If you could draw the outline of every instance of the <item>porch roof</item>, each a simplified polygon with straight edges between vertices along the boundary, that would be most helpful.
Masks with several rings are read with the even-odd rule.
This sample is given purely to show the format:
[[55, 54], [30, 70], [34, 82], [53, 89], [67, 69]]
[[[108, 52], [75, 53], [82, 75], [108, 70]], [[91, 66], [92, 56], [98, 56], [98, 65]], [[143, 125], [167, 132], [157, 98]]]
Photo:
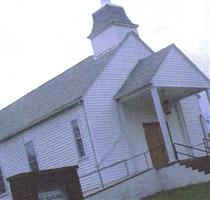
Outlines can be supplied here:
[[[159, 87], [190, 88], [199, 89], [198, 92], [204, 89], [210, 88], [210, 81], [182, 52], [173, 44], [172, 44], [167, 47], [139, 61], [135, 68], [133, 70], [128, 77], [128, 78], [124, 84], [115, 96], [114, 98], [118, 100], [119, 99], [128, 95], [136, 92], [150, 85], [158, 86]], [[187, 78], [187, 81], [193, 84], [184, 85], [180, 80], [174, 80], [177, 78], [174, 74], [172, 65], [168, 65], [166, 71], [160, 70], [162, 65], [169, 56], [168, 55], [172, 53], [172, 49], [178, 52], [178, 55], [187, 63], [193, 68], [189, 69], [184, 69], [179, 67], [179, 72], [183, 73], [187, 70], [199, 77], [201, 81], [197, 83], [193, 81], [194, 76], [185, 75], [185, 77], [181, 77], [181, 79]], [[180, 82], [177, 84], [171, 85], [170, 80], [167, 81], [168, 78], [164, 72], [169, 71], [168, 75], [172, 74], [169, 79], [174, 79], [173, 82]], [[166, 79], [165, 84], [156, 81], [157, 77], [160, 77], [160, 75]]]

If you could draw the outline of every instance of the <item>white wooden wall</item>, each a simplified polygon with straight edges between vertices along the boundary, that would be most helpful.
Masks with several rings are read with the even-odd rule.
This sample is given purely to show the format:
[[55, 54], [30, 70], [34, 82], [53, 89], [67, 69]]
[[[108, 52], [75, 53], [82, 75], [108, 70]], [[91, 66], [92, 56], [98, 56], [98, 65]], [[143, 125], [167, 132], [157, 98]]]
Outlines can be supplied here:
[[[194, 95], [187, 98], [186, 98], [181, 101], [181, 105], [186, 124], [187, 130], [190, 136], [191, 144], [193, 146], [203, 142], [203, 140], [202, 140], [204, 137], [200, 120], [200, 116], [201, 112], [199, 104], [199, 100], [197, 95]], [[194, 151], [194, 154], [197, 155], [202, 155], [202, 153], [198, 151]], [[202, 146], [198, 146], [197, 148], [202, 148]]]
[[[95, 162], [86, 120], [82, 107], [77, 107], [77, 108], [59, 115], [7, 141], [1, 144], [1, 165], [6, 178], [22, 172], [28, 172], [29, 168], [24, 147], [24, 143], [30, 140], [33, 140], [36, 151], [40, 169], [46, 169], [79, 164], [79, 175], [81, 176], [95, 170], [96, 163]], [[113, 98], [126, 79], [129, 73], [141, 57], [149, 56], [150, 52], [136, 37], [137, 36], [132, 33], [116, 55], [114, 59], [105, 70], [90, 90], [86, 98], [86, 107], [88, 111], [91, 130], [96, 142], [97, 151], [99, 160], [105, 156], [106, 156], [104, 165], [106, 165], [128, 156], [127, 142], [124, 137], [121, 137], [121, 131], [119, 126], [117, 105]], [[86, 159], [80, 161], [78, 157], [73, 135], [70, 122], [76, 118], [78, 119], [87, 155]], [[86, 179], [81, 179], [83, 191], [85, 191], [101, 186], [97, 174]], [[106, 174], [111, 172], [103, 172], [102, 174], [104, 179], [106, 180]], [[122, 166], [117, 166], [114, 173], [118, 170]], [[112, 177], [117, 179], [117, 175]], [[119, 143], [115, 141], [119, 139]], [[7, 195], [4, 200], [9, 197]], [[124, 174], [126, 172], [120, 172]]]
[[[130, 103], [124, 105], [124, 109], [127, 122], [128, 129], [128, 133], [129, 137], [128, 136], [132, 156], [138, 155], [149, 150], [144, 132], [143, 123], [158, 122], [154, 108], [155, 107], [151, 104], [146, 104], [146, 102], [145, 101], [143, 105], [141, 101], [133, 101], [132, 104], [128, 104]], [[143, 169], [147, 167], [143, 157], [139, 157], [139, 159], [135, 159], [134, 162], [136, 170]], [[152, 164], [150, 154], [146, 154], [150, 165], [152, 168]]]
[[135, 28], [122, 26], [116, 25], [112, 25], [112, 26], [95, 36], [91, 39], [92, 46], [93, 48], [94, 54], [96, 57], [109, 49], [114, 47], [120, 43], [123, 40], [127, 33], [134, 31], [137, 35], [137, 29]]
[[[179, 116], [177, 112], [179, 112], [175, 109], [175, 105], [173, 102], [172, 107], [172, 113], [170, 115], [166, 115], [166, 119], [168, 122], [169, 127], [171, 134], [173, 142], [173, 143], [177, 143], [185, 145], [187, 145], [187, 142], [185, 138], [188, 137], [185, 132], [182, 128], [181, 121], [183, 119], [179, 119]], [[189, 150], [184, 147], [178, 146], [177, 145], [177, 150], [183, 153], [187, 154], [188, 151], [186, 150]], [[186, 159], [189, 158], [183, 155], [178, 155], [179, 159]]]
[[207, 81], [198, 71], [194, 66], [188, 62], [178, 50], [175, 47], [171, 49], [171, 50], [164, 61], [161, 65], [159, 69], [153, 79], [153, 83], [158, 86], [162, 86], [171, 87], [169, 86], [178, 87], [198, 87], [202, 88], [209, 87], [209, 83]]
[[[93, 150], [91, 145], [90, 138], [85, 117], [82, 106], [80, 106], [51, 119], [9, 140], [1, 145], [1, 163], [4, 174], [6, 178], [14, 175], [20, 173], [29, 171], [29, 166], [27, 160], [26, 153], [24, 147], [24, 143], [30, 140], [34, 142], [35, 149], [37, 154], [38, 161], [40, 169], [46, 169], [64, 167], [64, 166], [79, 165], [79, 174], [80, 176], [93, 171], [96, 165], [93, 154]], [[80, 161], [78, 156], [70, 122], [75, 119], [78, 119], [81, 132], [86, 152], [86, 158]], [[82, 185], [83, 191], [89, 190], [91, 188], [99, 187], [99, 183], [98, 176], [96, 175], [90, 177], [86, 179], [82, 179]], [[8, 198], [7, 196], [2, 200], [6, 200]], [[9, 189], [8, 183], [7, 188]]]
[[94, 136], [94, 141], [96, 148], [97, 157], [99, 162], [102, 166], [105, 166], [129, 156], [129, 151], [127, 142], [125, 136], [122, 132], [120, 127], [119, 116], [117, 105], [116, 101], [113, 98], [116, 94], [125, 81], [131, 71], [135, 66], [139, 59], [140, 59], [151, 54], [151, 53], [137, 37], [132, 32], [124, 42], [121, 47], [107, 66], [103, 72], [98, 78], [89, 90], [84, 98], [91, 131]]
[[208, 99], [206, 93], [207, 92], [203, 92], [198, 94], [200, 95], [199, 101], [202, 113], [204, 116], [204, 117], [208, 118], [206, 117], [210, 117], [210, 105], [208, 101]]
[[[144, 102], [144, 103], [137, 99], [135, 102], [135, 100], [129, 103], [129, 102], [124, 105], [124, 108], [127, 122], [129, 135], [129, 139], [131, 144], [131, 149], [132, 155], [137, 155], [141, 153], [149, 150], [144, 132], [143, 123], [159, 122], [158, 121], [155, 111], [154, 106], [150, 103]], [[169, 126], [172, 138], [174, 143], [176, 142], [177, 143], [186, 144], [184, 137], [184, 133], [181, 128], [180, 121], [179, 123], [177, 112], [176, 112], [174, 104], [172, 106], [172, 114], [166, 116]], [[184, 148], [179, 149], [184, 153], [186, 153], [186, 149]], [[179, 156], [180, 159], [184, 158], [183, 156]], [[169, 152], [169, 155], [174, 153], [173, 152]], [[141, 167], [146, 167], [144, 162], [143, 161], [144, 166]]]

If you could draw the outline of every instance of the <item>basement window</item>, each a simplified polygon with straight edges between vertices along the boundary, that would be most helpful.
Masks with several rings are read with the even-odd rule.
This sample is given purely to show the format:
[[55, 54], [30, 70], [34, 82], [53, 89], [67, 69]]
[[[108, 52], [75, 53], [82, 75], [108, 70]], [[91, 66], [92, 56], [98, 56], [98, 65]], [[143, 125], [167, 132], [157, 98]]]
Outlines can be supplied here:
[[72, 128], [74, 136], [77, 149], [79, 157], [80, 158], [81, 158], [85, 157], [86, 153], [85, 155], [85, 151], [82, 139], [80, 130], [78, 122], [78, 120], [73, 120], [71, 123]]
[[6, 193], [6, 189], [3, 175], [2, 170], [0, 165], [0, 196], [5, 193]]
[[39, 168], [36, 155], [33, 143], [31, 140], [30, 142], [29, 142], [25, 144], [25, 148], [28, 159], [29, 164], [31, 171], [38, 171], [39, 169]]

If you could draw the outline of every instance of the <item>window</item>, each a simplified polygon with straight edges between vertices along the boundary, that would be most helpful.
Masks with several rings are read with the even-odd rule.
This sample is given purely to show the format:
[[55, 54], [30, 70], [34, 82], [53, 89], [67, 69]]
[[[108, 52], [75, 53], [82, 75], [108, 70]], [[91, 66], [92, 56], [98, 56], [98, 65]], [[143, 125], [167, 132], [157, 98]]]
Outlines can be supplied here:
[[27, 155], [29, 164], [31, 171], [38, 171], [39, 169], [37, 160], [36, 155], [34, 148], [33, 142], [31, 141], [25, 144], [25, 148]]
[[0, 195], [4, 194], [5, 192], [6, 194], [6, 189], [4, 181], [3, 172], [2, 174], [1, 165], [0, 167]]
[[73, 120], [71, 123], [73, 131], [73, 132], [75, 139], [76, 144], [78, 152], [80, 158], [85, 157], [85, 152], [83, 144], [81, 135], [79, 127], [78, 122], [77, 120]]

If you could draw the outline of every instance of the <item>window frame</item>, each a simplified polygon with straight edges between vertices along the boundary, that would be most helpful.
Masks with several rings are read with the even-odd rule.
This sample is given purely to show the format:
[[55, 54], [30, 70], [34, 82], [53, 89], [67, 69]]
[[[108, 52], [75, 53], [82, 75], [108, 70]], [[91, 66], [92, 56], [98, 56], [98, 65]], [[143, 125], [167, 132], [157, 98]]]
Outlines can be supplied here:
[[[28, 141], [24, 143], [24, 146], [25, 150], [28, 163], [29, 168], [31, 172], [35, 172], [40, 170], [40, 166], [38, 160], [38, 158], [34, 142], [32, 141], [34, 140], [28, 140]], [[29, 154], [27, 148], [27, 144], [30, 144], [28, 143], [32, 143], [34, 155], [35, 156], [35, 160], [31, 161], [29, 157]], [[33, 170], [33, 167], [32, 167], [35, 162], [37, 166], [36, 165], [37, 169], [35, 170]]]
[[1, 193], [0, 192], [0, 197], [5, 197], [3, 196], [7, 195], [8, 191], [7, 190], [6, 179], [4, 173], [4, 171], [2, 167], [2, 163], [0, 163], [0, 172], [1, 172], [0, 176], [2, 176], [3, 183], [5, 192]]
[[[84, 139], [82, 135], [80, 123], [78, 118], [76, 118], [72, 120], [71, 121], [70, 123], [74, 139], [75, 145], [80, 162], [81, 161], [87, 158], [87, 154], [86, 150], [85, 143]], [[79, 131], [79, 137], [76, 136], [76, 132], [75, 134], [73, 123], [76, 121]], [[81, 155], [80, 151], [81, 153], [79, 142], [77, 141], [81, 141], [82, 145], [83, 150], [82, 148], [82, 150], [84, 153], [84, 155]]]

